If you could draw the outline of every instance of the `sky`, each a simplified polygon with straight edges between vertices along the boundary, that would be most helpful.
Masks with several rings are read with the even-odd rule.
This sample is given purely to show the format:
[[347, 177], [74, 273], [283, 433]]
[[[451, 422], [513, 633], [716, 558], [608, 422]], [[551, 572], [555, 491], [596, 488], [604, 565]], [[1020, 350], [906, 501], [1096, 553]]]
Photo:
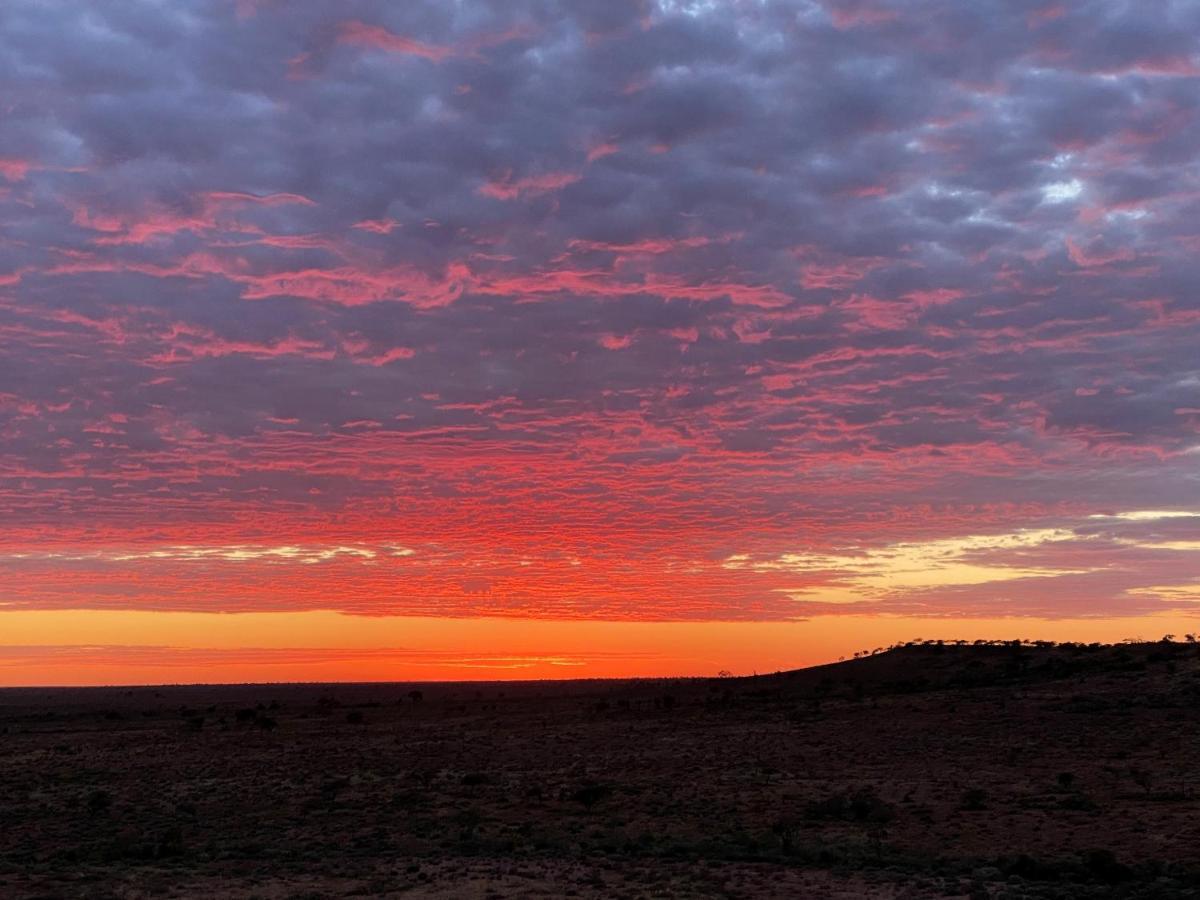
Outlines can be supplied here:
[[1002, 0], [476, 0], [407, 2], [6, 0], [0, 7], [0, 684], [348, 678], [482, 678], [738, 672], [797, 666], [920, 635], [1111, 638], [1200, 629], [1200, 4]]

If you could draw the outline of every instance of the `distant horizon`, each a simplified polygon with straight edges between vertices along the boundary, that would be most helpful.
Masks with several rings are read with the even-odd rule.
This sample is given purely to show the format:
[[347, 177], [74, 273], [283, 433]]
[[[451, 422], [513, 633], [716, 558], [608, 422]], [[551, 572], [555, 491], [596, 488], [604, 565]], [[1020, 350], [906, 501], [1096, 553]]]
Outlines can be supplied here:
[[[236, 635], [261, 629], [260, 618], [275, 626], [282, 614], [222, 614], [220, 628], [207, 616], [179, 613], [168, 616], [94, 611], [70, 613], [78, 631], [100, 640], [42, 644], [33, 628], [21, 630], [26, 644], [0, 646], [0, 687], [147, 687], [165, 684], [458, 682], [598, 680], [716, 677], [722, 671], [738, 676], [826, 665], [865, 649], [918, 640], [1043, 640], [1114, 644], [1129, 641], [1157, 642], [1165, 635], [1200, 631], [1200, 622], [1189, 618], [1145, 617], [1117, 619], [890, 620], [861, 616], [834, 623], [827, 620], [785, 623], [626, 623], [530, 622], [518, 619], [465, 618], [449, 625], [442, 619], [373, 620], [326, 613], [282, 616], [294, 629], [276, 633], [277, 646], [249, 646]], [[177, 644], [112, 644], [106, 636], [140, 634], [139, 617], [157, 637], [175, 619]], [[226, 646], [198, 646], [181, 638], [195, 633], [225, 640]], [[390, 624], [397, 635], [407, 634], [417, 648], [382, 643]], [[53, 622], [41, 626], [47, 638], [65, 633]], [[305, 643], [304, 636], [325, 635], [325, 644]], [[189, 673], [186, 682], [172, 679], [182, 673]], [[282, 671], [293, 677], [269, 678]], [[444, 643], [458, 639], [457, 649]]]
[[[438, 685], [455, 686], [556, 684], [610, 682], [723, 680], [766, 677], [867, 660], [878, 655], [898, 650], [923, 648], [952, 649], [1002, 649], [1019, 639], [980, 639], [931, 639], [902, 641], [876, 650], [795, 667], [743, 673], [721, 671], [711, 674], [671, 675], [627, 675], [550, 677], [471, 679], [405, 679], [309, 681], [202, 681], [192, 682], [67, 684], [61, 683], [10, 685], [0, 684], [0, 691], [47, 690], [109, 690], [144, 691], [162, 688], [231, 688], [329, 686], [385, 686]], [[1192, 641], [1175, 637], [1169, 642], [1165, 636], [1156, 639], [1128, 638], [1117, 641], [1057, 641], [1038, 639], [1020, 639], [1022, 649], [1059, 649], [1070, 646], [1135, 647], [1166, 643], [1192, 645], [1197, 644], [1196, 635], [1192, 635]]]

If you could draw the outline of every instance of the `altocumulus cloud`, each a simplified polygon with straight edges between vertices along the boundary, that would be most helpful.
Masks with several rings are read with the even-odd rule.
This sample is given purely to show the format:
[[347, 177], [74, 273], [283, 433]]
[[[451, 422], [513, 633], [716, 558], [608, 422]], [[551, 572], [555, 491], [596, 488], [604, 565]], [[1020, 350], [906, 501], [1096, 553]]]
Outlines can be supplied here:
[[678, 619], [772, 619], [864, 609], [928, 613], [1109, 614], [1175, 608], [1200, 601], [1199, 183], [1200, 5], [1035, 0], [759, 2], [213, 2], [108, 4], [7, 0], [0, 8], [0, 604], [13, 608], [340, 609], [352, 612]]

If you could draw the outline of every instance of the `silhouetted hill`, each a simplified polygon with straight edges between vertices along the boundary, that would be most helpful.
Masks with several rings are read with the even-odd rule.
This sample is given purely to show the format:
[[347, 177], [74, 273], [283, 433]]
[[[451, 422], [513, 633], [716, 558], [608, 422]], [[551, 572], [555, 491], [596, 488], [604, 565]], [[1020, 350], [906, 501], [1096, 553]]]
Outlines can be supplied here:
[[1130, 683], [1129, 675], [1143, 676], [1132, 680], [1161, 687], [1164, 676], [1184, 676], [1173, 680], [1175, 688], [1185, 688], [1187, 680], [1200, 671], [1200, 643], [1167, 641], [1111, 644], [1091, 643], [1013, 642], [931, 642], [902, 645], [840, 662], [749, 679], [782, 690], [824, 694], [862, 689], [885, 693], [909, 693], [934, 690], [954, 690], [1022, 684], [1073, 678], [1109, 686], [1112, 682], [1103, 676], [1121, 675], [1123, 684]]

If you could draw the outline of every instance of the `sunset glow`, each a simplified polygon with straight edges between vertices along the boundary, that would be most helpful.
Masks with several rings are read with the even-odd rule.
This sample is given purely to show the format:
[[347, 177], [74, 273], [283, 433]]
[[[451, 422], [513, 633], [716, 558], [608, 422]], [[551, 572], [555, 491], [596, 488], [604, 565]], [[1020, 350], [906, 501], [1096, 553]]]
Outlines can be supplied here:
[[1165, 2], [1153, 17], [1133, 5], [856, 0], [420, 3], [205, 0], [195, 3], [65, 4], [51, 16], [40, 0], [5, 0], [0, 18], [0, 685], [327, 680], [458, 680], [745, 673], [805, 666], [909, 638], [1115, 640], [1200, 630], [1200, 5]]

